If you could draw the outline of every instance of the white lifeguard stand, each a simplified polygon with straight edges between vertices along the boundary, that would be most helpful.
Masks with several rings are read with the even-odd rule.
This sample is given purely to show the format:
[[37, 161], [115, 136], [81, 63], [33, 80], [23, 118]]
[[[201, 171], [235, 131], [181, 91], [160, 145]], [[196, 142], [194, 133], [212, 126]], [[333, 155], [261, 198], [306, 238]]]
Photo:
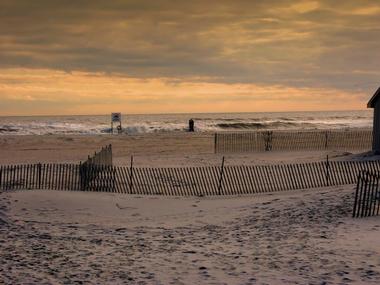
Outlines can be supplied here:
[[121, 117], [121, 113], [119, 112], [117, 113], [112, 113], [111, 116], [111, 133], [113, 133], [114, 125], [114, 123], [119, 123], [116, 128], [117, 128], [117, 132], [120, 133], [122, 132]]

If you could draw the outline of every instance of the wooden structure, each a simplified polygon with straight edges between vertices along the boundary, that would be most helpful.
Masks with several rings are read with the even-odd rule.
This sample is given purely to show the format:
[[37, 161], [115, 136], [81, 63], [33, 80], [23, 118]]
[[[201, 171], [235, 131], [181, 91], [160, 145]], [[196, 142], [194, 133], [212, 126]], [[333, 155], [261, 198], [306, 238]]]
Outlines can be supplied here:
[[80, 163], [79, 172], [79, 178], [81, 187], [81, 191], [87, 189], [96, 182], [93, 181], [99, 180], [99, 177], [101, 177], [101, 183], [97, 182], [97, 188], [104, 188], [106, 189], [111, 186], [114, 186], [115, 176], [114, 178], [114, 173], [110, 168], [112, 165], [112, 144], [102, 147], [101, 152], [95, 152], [93, 156], [88, 156], [88, 159], [84, 163]]
[[113, 133], [114, 125], [114, 123], [119, 123], [116, 128], [118, 133], [120, 134], [122, 132], [121, 119], [121, 113], [112, 113], [111, 116], [111, 133]]
[[379, 187], [380, 177], [378, 172], [363, 171], [359, 173], [355, 195], [355, 197], [352, 217], [365, 217], [379, 215], [380, 213], [380, 189]]
[[89, 164], [85, 167], [78, 164], [36, 164], [0, 166], [0, 191], [35, 189], [108, 192], [145, 195], [205, 196], [216, 195], [236, 195], [315, 188], [351, 184], [356, 184], [360, 171], [380, 172], [380, 161], [332, 161], [327, 160], [309, 163], [268, 165], [236, 166], [225, 166], [224, 160], [220, 166], [167, 168], [162, 167], [156, 168], [148, 168], [134, 167], [133, 162], [129, 167]]
[[376, 153], [380, 153], [380, 99], [379, 101], [380, 93], [380, 88], [378, 88], [374, 95], [372, 97], [369, 101], [367, 105], [368, 108], [374, 108], [373, 125], [373, 135], [372, 150]]
[[372, 143], [372, 132], [369, 128], [368, 130], [326, 130], [306, 131], [268, 131], [246, 132], [234, 132], [216, 133], [214, 137], [214, 149], [215, 153], [250, 152], [277, 151], [323, 150], [370, 150]]
[[88, 155], [88, 159], [81, 165], [89, 164], [94, 165], [101, 165], [112, 166], [112, 145], [110, 144], [102, 148], [101, 151], [97, 152], [95, 152], [93, 156]]

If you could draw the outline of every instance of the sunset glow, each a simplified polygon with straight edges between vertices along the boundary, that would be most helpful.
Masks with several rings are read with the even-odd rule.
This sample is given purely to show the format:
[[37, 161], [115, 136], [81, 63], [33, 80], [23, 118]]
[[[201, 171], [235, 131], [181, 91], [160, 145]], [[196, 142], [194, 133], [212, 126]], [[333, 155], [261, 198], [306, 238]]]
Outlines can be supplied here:
[[340, 110], [365, 109], [367, 100], [379, 85], [380, 41], [380, 2], [374, 1], [276, 1], [185, 1], [175, 4], [165, 1], [80, 1], [58, 2], [52, 1], [0, 1], [0, 115], [103, 114], [116, 110], [127, 113], [224, 112], [323, 110]]

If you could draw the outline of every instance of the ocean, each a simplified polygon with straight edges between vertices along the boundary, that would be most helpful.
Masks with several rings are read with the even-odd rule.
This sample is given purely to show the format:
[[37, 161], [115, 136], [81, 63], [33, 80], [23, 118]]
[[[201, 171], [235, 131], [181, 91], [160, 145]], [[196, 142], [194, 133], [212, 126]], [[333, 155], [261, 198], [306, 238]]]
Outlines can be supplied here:
[[[167, 114], [137, 115], [122, 114], [122, 122], [123, 132], [129, 134], [138, 134], [164, 132], [182, 132], [187, 130], [188, 125], [188, 121], [191, 117], [195, 122], [195, 131], [200, 132], [241, 131], [270, 130], [344, 129], [351, 128], [372, 128], [373, 110], [362, 110], [360, 111], [340, 111], [306, 112], [238, 113]], [[111, 118], [110, 114], [108, 115], [84, 115], [62, 116], [40, 116], [0, 117], [0, 135], [36, 135], [57, 134], [61, 135], [70, 134], [110, 134]]]

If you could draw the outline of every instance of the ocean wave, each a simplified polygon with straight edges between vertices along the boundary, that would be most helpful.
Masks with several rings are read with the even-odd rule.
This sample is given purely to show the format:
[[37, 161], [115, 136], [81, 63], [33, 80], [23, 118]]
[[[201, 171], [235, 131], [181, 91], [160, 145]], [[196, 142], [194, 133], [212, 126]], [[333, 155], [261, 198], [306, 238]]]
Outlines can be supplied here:
[[[237, 122], [241, 121], [245, 121], [247, 119], [243, 118], [211, 118], [201, 118], [193, 117], [192, 119], [195, 121], [227, 121], [227, 122], [232, 121], [237, 121]], [[255, 121], [259, 121], [262, 119], [256, 118], [252, 118], [250, 120]]]
[[[191, 117], [195, 120], [195, 131], [200, 132], [234, 131], [243, 130], [252, 131], [265, 129], [272, 130], [323, 129], [346, 128], [369, 128], [372, 126], [373, 112], [357, 111], [359, 112], [343, 112], [332, 114], [330, 112], [278, 113], [253, 113], [231, 114], [206, 114], [202, 115], [198, 114], [152, 115], [132, 115], [123, 117], [122, 128], [122, 132], [126, 134], [162, 133], [179, 132], [185, 132], [188, 127], [188, 122]], [[0, 135], [55, 135], [75, 135], [110, 134], [111, 132], [109, 116], [100, 115], [98, 116], [25, 117], [0, 117]]]
[[[300, 126], [301, 124], [293, 122], [287, 121], [276, 121], [274, 122], [265, 122], [259, 123], [255, 122], [239, 123], [220, 123], [216, 124], [217, 127], [223, 129], [259, 129], [286, 128]], [[314, 126], [313, 124], [303, 123], [302, 126]]]
[[8, 133], [6, 132], [12, 133], [20, 131], [16, 128], [15, 128], [8, 126], [0, 126], [0, 133]]
[[299, 118], [294, 118], [280, 117], [279, 120], [284, 121], [292, 121], [290, 122], [295, 121], [299, 120]]

